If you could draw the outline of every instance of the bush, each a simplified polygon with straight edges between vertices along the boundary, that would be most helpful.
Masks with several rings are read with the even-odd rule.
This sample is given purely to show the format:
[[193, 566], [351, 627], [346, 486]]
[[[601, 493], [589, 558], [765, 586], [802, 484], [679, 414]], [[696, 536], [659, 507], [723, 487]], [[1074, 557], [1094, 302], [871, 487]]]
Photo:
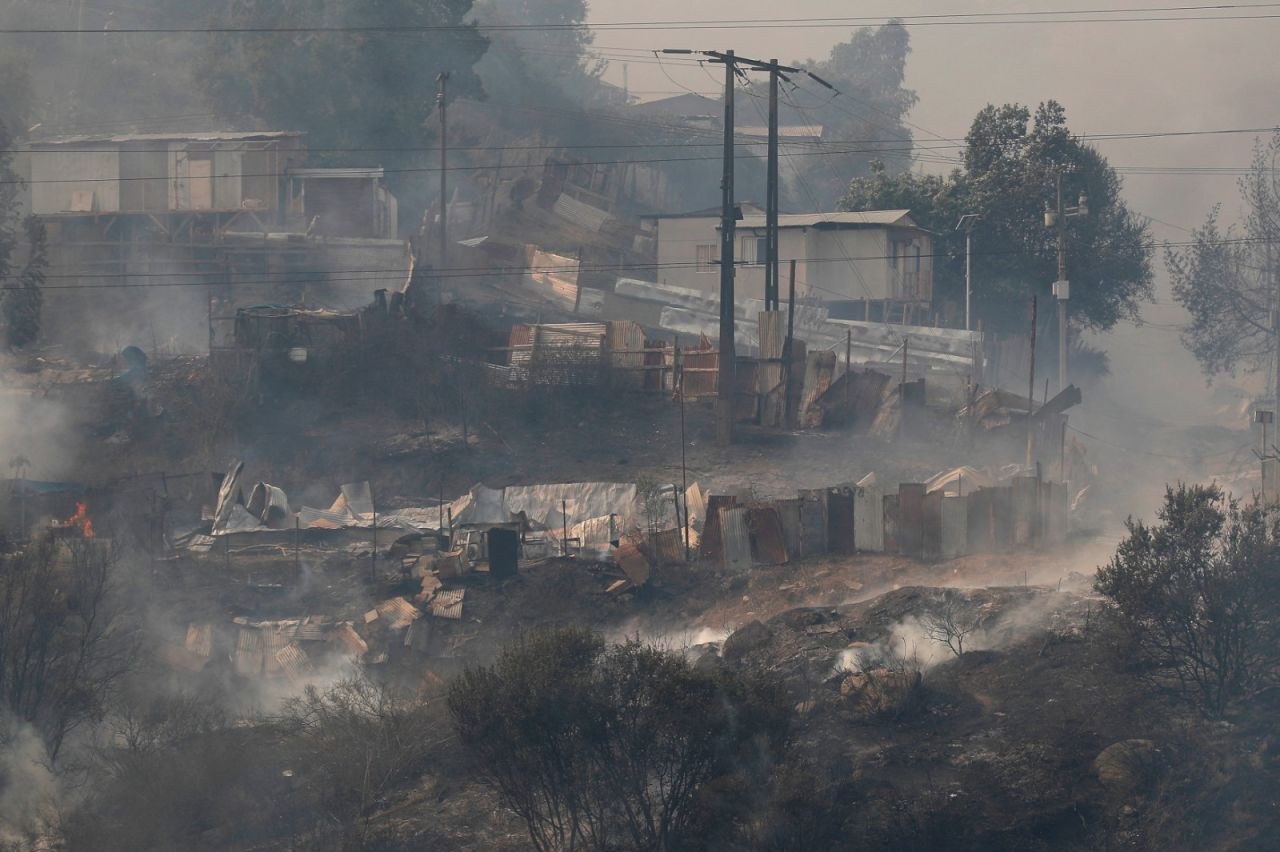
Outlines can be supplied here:
[[750, 797], [720, 793], [743, 788], [742, 778], [761, 783], [782, 749], [789, 720], [781, 687], [776, 682], [726, 671], [699, 672], [684, 658], [635, 641], [611, 647], [591, 631], [569, 628], [529, 635], [504, 651], [493, 666], [467, 670], [451, 684], [448, 705], [463, 745], [476, 758], [484, 779], [496, 789], [502, 801], [525, 821], [536, 849], [589, 848], [669, 849], [714, 830], [703, 818], [711, 809], [728, 820], [740, 819]]
[[1100, 569], [1095, 584], [1098, 591], [1107, 597], [1155, 679], [1172, 685], [1211, 715], [1221, 715], [1234, 701], [1275, 683], [1280, 660], [1280, 528], [1257, 501], [1244, 507], [1214, 486], [1180, 486], [1168, 489], [1155, 527], [1128, 520], [1128, 535], [1109, 564]]

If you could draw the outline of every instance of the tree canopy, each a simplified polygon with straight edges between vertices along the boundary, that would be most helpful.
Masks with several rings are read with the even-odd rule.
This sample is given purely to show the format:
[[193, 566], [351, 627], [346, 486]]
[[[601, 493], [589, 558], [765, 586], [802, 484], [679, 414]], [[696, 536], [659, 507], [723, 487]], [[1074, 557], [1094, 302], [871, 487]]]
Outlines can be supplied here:
[[1181, 250], [1167, 249], [1164, 259], [1172, 281], [1174, 297], [1192, 316], [1182, 339], [1208, 376], [1265, 371], [1273, 367], [1276, 354], [1275, 334], [1267, 317], [1277, 306], [1280, 277], [1275, 245], [1280, 235], [1280, 178], [1274, 165], [1280, 154], [1280, 130], [1267, 143], [1257, 142], [1249, 174], [1240, 180], [1239, 191], [1247, 213], [1241, 226], [1224, 228], [1219, 224], [1220, 206], [1210, 211], [1203, 226], [1193, 231], [1190, 245]]
[[1023, 105], [987, 106], [977, 114], [967, 137], [961, 166], [948, 175], [893, 174], [882, 167], [851, 182], [840, 206], [845, 210], [910, 209], [913, 220], [934, 233], [934, 284], [936, 296], [962, 306], [964, 290], [964, 235], [956, 226], [963, 213], [982, 216], [973, 231], [972, 272], [974, 313], [991, 330], [1021, 330], [1032, 294], [1048, 297], [1057, 274], [1056, 233], [1044, 226], [1045, 205], [1056, 201], [1057, 174], [1061, 172], [1065, 205], [1073, 206], [1081, 192], [1088, 196], [1089, 216], [1072, 219], [1067, 227], [1067, 272], [1071, 283], [1071, 322], [1078, 327], [1107, 331], [1124, 318], [1136, 318], [1139, 304], [1153, 294], [1147, 224], [1122, 201], [1120, 179], [1102, 155], [1070, 134], [1062, 105], [1048, 100], [1033, 113]]

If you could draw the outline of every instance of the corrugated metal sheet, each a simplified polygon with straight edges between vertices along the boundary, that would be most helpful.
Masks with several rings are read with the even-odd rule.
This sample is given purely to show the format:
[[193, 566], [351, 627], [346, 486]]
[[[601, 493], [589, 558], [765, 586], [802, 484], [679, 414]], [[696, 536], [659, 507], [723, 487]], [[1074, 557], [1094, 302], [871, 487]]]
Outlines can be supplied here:
[[1039, 531], [1039, 481], [1034, 477], [1016, 477], [1012, 480], [1013, 544], [1019, 547], [1030, 547], [1036, 542]]
[[368, 652], [368, 646], [364, 639], [357, 633], [350, 622], [343, 622], [336, 626], [329, 635], [329, 640], [343, 649], [347, 654], [357, 657], [361, 656]]
[[566, 194], [561, 194], [552, 207], [554, 212], [569, 221], [587, 230], [598, 232], [611, 217], [609, 212], [577, 200]]
[[827, 550], [832, 553], [851, 555], [856, 552], [855, 524], [855, 505], [854, 490], [847, 488], [830, 488], [827, 494]]
[[645, 363], [645, 346], [646, 342], [644, 330], [639, 324], [629, 321], [612, 321], [607, 324], [606, 346], [609, 353], [609, 365], [612, 371], [610, 379], [615, 386], [631, 388], [640, 388], [644, 386], [647, 372], [641, 368]]
[[257, 676], [263, 672], [263, 656], [264, 638], [260, 630], [255, 627], [241, 627], [238, 634], [235, 656], [235, 668], [237, 673], [243, 676]]
[[763, 564], [784, 564], [789, 561], [785, 538], [778, 510], [775, 506], [759, 506], [748, 509], [748, 520], [750, 532], [758, 561]]
[[939, 492], [926, 493], [921, 502], [922, 511], [921, 516], [921, 553], [924, 559], [936, 559], [940, 557], [942, 552], [942, 508], [943, 494]]
[[212, 653], [212, 641], [213, 627], [211, 623], [196, 624], [192, 623], [188, 627], [184, 644], [186, 650], [201, 657], [208, 658]]
[[720, 512], [725, 508], [736, 506], [737, 497], [724, 495], [710, 495], [707, 502], [706, 519], [700, 545], [700, 556], [708, 561], [719, 562], [723, 557], [723, 543]]
[[[909, 217], [909, 210], [859, 211], [801, 214], [780, 214], [777, 220], [780, 228], [796, 227], [851, 226], [892, 226], [914, 228], [916, 224]], [[764, 216], [745, 216], [738, 224], [738, 228], [763, 228], [767, 226]]]
[[309, 658], [299, 645], [292, 643], [276, 651], [274, 656], [277, 665], [291, 682], [297, 683], [303, 680], [311, 674], [311, 666]]
[[749, 520], [749, 510], [744, 507], [720, 508], [719, 517], [723, 551], [723, 563], [726, 568], [732, 570], [742, 570], [750, 567], [752, 559]]
[[968, 526], [968, 513], [969, 497], [947, 496], [942, 499], [941, 508], [941, 556], [945, 559], [954, 559], [968, 552], [967, 540]]
[[616, 559], [624, 574], [630, 582], [637, 586], [643, 586], [648, 582], [651, 572], [650, 563], [633, 542], [627, 540], [621, 542], [616, 553]]
[[923, 522], [925, 486], [921, 483], [903, 483], [899, 485], [898, 499], [897, 550], [902, 554], [917, 557], [921, 555], [923, 540]]
[[884, 516], [883, 493], [880, 489], [873, 487], [860, 487], [855, 491], [854, 522], [855, 545], [859, 551], [875, 553], [883, 552], [885, 548], [884, 537]]
[[803, 554], [802, 501], [797, 498], [792, 499], [783, 499], [775, 501], [778, 511], [787, 552], [794, 558], [800, 558]]
[[413, 604], [403, 597], [397, 597], [386, 600], [375, 607], [379, 620], [382, 620], [387, 628], [394, 631], [408, 627], [412, 622], [421, 617], [422, 613]]
[[802, 556], [820, 555], [827, 552], [827, 491], [823, 490], [800, 490], [801, 508]]
[[457, 620], [462, 618], [465, 589], [443, 590], [437, 591], [430, 604], [431, 614], [436, 617]]

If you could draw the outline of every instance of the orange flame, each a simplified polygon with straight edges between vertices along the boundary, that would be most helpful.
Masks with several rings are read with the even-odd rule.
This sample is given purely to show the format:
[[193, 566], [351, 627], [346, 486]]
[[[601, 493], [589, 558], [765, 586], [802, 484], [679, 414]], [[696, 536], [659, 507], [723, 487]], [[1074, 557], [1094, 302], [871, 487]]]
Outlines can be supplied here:
[[94, 538], [93, 524], [87, 513], [87, 504], [83, 502], [77, 502], [76, 507], [76, 513], [64, 523], [64, 526], [70, 526], [79, 527], [84, 538]]

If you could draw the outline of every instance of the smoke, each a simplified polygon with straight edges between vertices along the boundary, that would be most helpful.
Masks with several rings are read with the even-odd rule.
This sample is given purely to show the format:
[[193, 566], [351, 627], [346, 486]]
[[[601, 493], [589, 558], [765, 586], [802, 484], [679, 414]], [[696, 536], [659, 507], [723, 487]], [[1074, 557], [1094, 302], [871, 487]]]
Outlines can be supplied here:
[[5, 712], [0, 717], [0, 843], [12, 844], [20, 848], [45, 832], [54, 819], [59, 792], [59, 784], [43, 741], [31, 725]]

